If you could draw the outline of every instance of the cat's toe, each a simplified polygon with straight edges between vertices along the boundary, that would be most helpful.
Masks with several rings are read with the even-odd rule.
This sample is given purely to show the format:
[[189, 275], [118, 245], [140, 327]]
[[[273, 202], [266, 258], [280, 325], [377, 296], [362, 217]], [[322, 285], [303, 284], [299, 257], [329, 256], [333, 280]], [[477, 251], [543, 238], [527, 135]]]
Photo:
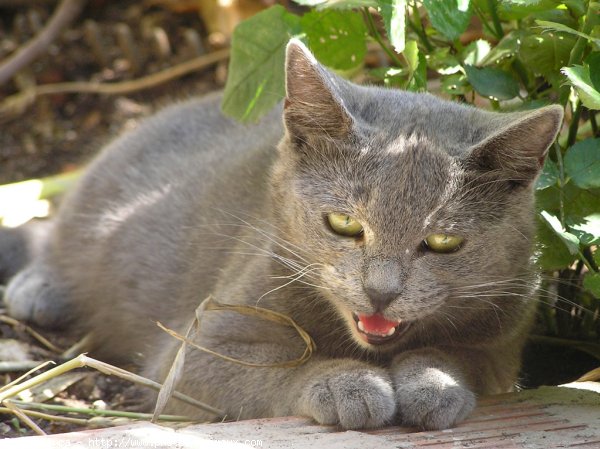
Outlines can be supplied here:
[[58, 287], [47, 270], [38, 264], [31, 264], [11, 279], [6, 288], [3, 299], [9, 315], [17, 319], [34, 323], [47, 328], [59, 327], [67, 322], [68, 312], [63, 291]]
[[403, 385], [396, 386], [396, 397], [400, 421], [402, 425], [415, 426], [430, 430], [437, 430], [449, 428], [463, 420], [472, 412], [476, 403], [475, 394], [457, 384], [441, 383], [422, 383], [416, 384], [410, 383]]
[[375, 370], [364, 369], [328, 374], [315, 379], [308, 385], [302, 398], [304, 405], [303, 410], [321, 424], [336, 424], [347, 429], [372, 428], [381, 426], [391, 421], [395, 413], [395, 405], [393, 388], [389, 378]]

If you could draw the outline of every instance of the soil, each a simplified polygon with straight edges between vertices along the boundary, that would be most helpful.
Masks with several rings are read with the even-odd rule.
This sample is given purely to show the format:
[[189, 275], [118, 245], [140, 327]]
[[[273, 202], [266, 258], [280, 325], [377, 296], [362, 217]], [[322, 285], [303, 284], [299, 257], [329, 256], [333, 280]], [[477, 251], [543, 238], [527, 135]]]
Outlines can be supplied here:
[[[208, 43], [204, 25], [197, 11], [175, 12], [164, 8], [145, 6], [151, 2], [133, 1], [97, 1], [90, 1], [80, 16], [53, 44], [46, 55], [41, 57], [0, 88], [0, 103], [28, 86], [73, 81], [115, 82], [135, 79], [167, 68], [213, 50]], [[222, 88], [226, 77], [226, 61], [216, 66], [184, 76], [142, 91], [125, 95], [67, 94], [39, 97], [22, 109], [18, 108], [0, 115], [0, 185], [35, 178], [68, 172], [84, 165], [108, 141], [118, 134], [135, 126], [138, 121], [163, 105]], [[88, 375], [78, 382], [58, 393], [51, 403], [82, 407], [97, 407], [125, 411], [139, 409], [143, 396], [139, 388], [124, 380], [83, 369]], [[55, 1], [42, 2], [23, 2], [34, 6], [5, 7], [9, 2], [0, 2], [0, 61], [33, 36], [52, 14]], [[58, 353], [47, 350], [22, 327], [0, 323], [0, 340], [12, 339], [26, 343], [30, 359], [61, 361]], [[35, 434], [12, 414], [0, 414], [0, 438]], [[57, 423], [35, 418], [36, 423], [48, 434], [82, 429], [79, 425]], [[48, 339], [64, 350], [76, 342], [61, 332], [50, 332], [37, 329]], [[22, 371], [1, 374], [0, 385], [4, 385], [21, 375]], [[135, 47], [132, 53], [118, 38], [129, 34], [129, 45]], [[95, 39], [90, 38], [94, 30], [98, 30]], [[100, 50], [94, 51], [94, 41]]]

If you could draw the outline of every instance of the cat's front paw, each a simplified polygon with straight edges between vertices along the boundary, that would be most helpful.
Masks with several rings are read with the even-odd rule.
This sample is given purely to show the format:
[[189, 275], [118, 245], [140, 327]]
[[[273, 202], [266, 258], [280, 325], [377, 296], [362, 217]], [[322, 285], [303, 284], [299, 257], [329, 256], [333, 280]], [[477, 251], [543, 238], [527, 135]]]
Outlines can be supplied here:
[[361, 368], [337, 366], [325, 370], [312, 378], [304, 388], [300, 399], [302, 411], [322, 424], [339, 425], [344, 428], [349, 429], [371, 428], [382, 426], [390, 422], [394, 417], [396, 408], [392, 384], [386, 373], [375, 368], [359, 367]]
[[408, 379], [404, 382], [399, 379], [395, 386], [396, 390], [396, 401], [401, 425], [414, 426], [431, 430], [446, 429], [465, 419], [475, 407], [476, 399], [474, 394], [462, 386], [449, 375], [436, 368], [429, 368], [423, 377]]

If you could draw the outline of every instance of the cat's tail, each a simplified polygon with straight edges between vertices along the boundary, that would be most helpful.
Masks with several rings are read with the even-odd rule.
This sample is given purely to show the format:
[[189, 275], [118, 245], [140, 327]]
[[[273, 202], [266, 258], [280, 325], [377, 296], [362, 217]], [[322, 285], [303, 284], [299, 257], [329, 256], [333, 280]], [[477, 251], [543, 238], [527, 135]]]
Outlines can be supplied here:
[[40, 251], [46, 240], [51, 227], [51, 220], [33, 220], [16, 228], [8, 228], [0, 227], [0, 285], [6, 285], [7, 281], [27, 265], [29, 261], [35, 257]]

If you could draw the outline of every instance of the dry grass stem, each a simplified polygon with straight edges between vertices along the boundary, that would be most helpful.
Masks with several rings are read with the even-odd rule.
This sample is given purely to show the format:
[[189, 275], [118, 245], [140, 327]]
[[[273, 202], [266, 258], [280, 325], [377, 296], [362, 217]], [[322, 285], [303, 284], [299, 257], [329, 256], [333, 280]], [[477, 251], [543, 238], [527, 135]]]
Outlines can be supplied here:
[[7, 384], [0, 388], [0, 393], [4, 391], [12, 386], [17, 384], [30, 375], [35, 372], [49, 365], [50, 364], [54, 364], [54, 362], [52, 361], [47, 361], [38, 365], [24, 374]]
[[17, 406], [9, 401], [5, 401], [4, 405], [25, 424], [29, 427], [36, 433], [39, 435], [46, 435], [46, 433]]
[[224, 355], [212, 350], [199, 345], [192, 341], [186, 336], [181, 335], [174, 331], [165, 327], [160, 323], [156, 323], [159, 327], [172, 336], [194, 348], [231, 362], [245, 366], [256, 367], [274, 367], [287, 368], [300, 366], [308, 360], [316, 349], [316, 346], [310, 335], [289, 317], [281, 313], [255, 306], [223, 304], [215, 301], [213, 297], [209, 296], [201, 304], [197, 310], [196, 318], [194, 324], [198, 332], [201, 322], [198, 316], [204, 311], [233, 311], [245, 315], [252, 316], [277, 323], [286, 326], [294, 328], [305, 343], [306, 347], [302, 355], [297, 359], [281, 362], [268, 363], [264, 364], [245, 361]]
[[11, 325], [11, 326], [21, 328], [48, 349], [56, 353], [61, 353], [63, 350], [52, 343], [50, 341], [33, 329], [25, 324], [11, 317], [4, 315], [0, 315], [0, 322], [2, 322]]

